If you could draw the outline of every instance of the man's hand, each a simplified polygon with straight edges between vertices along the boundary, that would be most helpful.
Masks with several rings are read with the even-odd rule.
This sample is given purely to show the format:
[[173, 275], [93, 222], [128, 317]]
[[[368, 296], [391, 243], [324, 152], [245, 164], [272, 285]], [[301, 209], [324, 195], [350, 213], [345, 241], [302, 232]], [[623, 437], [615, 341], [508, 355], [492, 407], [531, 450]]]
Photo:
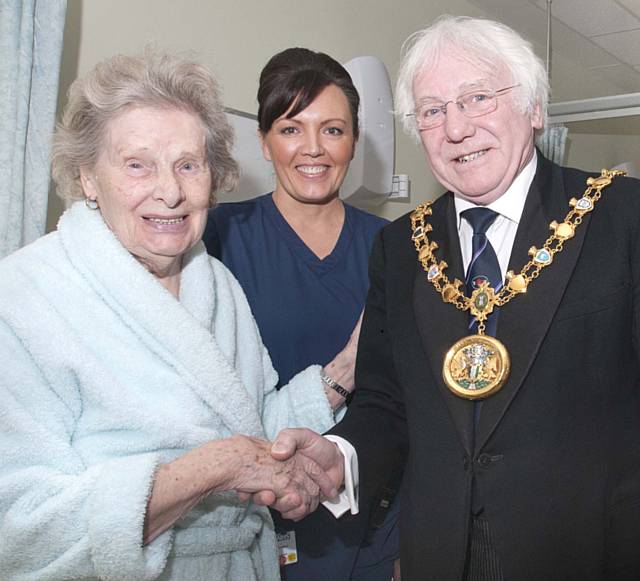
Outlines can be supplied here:
[[[285, 429], [279, 433], [271, 448], [271, 456], [278, 461], [287, 462], [294, 458], [298, 459], [299, 464], [304, 467], [306, 473], [319, 487], [324, 499], [333, 499], [337, 497], [339, 489], [343, 486], [344, 478], [344, 458], [337, 445], [309, 429]], [[306, 505], [292, 494], [278, 496], [269, 491], [262, 491], [252, 495], [255, 503], [271, 506], [280, 512], [285, 519], [298, 520], [315, 510], [315, 506], [309, 511], [310, 505]]]
[[335, 496], [335, 488], [332, 480], [318, 464], [311, 457], [300, 454], [288, 454], [276, 459], [271, 454], [271, 443], [255, 438], [239, 435], [228, 440], [233, 448], [234, 460], [229, 462], [229, 479], [228, 488], [236, 491], [240, 499], [247, 500], [257, 493], [266, 500], [256, 503], [280, 506], [288, 513], [287, 518], [300, 519], [316, 509], [321, 498]]

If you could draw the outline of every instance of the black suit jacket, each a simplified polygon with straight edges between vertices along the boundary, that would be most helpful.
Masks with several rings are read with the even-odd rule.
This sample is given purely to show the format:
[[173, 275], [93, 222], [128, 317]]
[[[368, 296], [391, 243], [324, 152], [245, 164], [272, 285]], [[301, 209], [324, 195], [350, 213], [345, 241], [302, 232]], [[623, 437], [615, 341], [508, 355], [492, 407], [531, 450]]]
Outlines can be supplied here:
[[[454, 342], [467, 334], [468, 315], [443, 302], [418, 263], [407, 214], [381, 231], [371, 256], [371, 283], [360, 340], [356, 374], [357, 394], [344, 420], [332, 431], [353, 442], [359, 455], [362, 501], [366, 504], [393, 463], [404, 463], [401, 520], [401, 557], [404, 580], [460, 581], [463, 573], [471, 512], [488, 518], [506, 581], [576, 580], [589, 581], [640, 579], [640, 181], [617, 177], [562, 250], [527, 290], [501, 309], [496, 335], [510, 352], [513, 367], [505, 388], [484, 402], [473, 450], [469, 432], [473, 404], [448, 392], [440, 374], [445, 353]], [[540, 247], [550, 234], [549, 222], [563, 220], [571, 197], [581, 198], [588, 173], [557, 166], [539, 156], [537, 173], [530, 188], [510, 260], [510, 268], [518, 273], [527, 260], [530, 246]], [[431, 238], [439, 243], [439, 255], [449, 263], [448, 277], [464, 279], [452, 197], [449, 192], [433, 204]]]

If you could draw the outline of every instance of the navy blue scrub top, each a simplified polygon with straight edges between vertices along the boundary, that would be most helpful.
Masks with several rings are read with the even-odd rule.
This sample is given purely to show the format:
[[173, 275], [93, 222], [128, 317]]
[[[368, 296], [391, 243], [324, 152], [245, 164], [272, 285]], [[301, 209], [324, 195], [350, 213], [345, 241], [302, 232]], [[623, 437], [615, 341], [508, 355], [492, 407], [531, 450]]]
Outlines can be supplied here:
[[221, 260], [238, 279], [245, 293], [274, 366], [279, 375], [279, 386], [287, 384], [292, 377], [312, 364], [326, 365], [344, 347], [363, 308], [368, 288], [368, 259], [375, 234], [388, 221], [345, 204], [345, 221], [337, 243], [330, 255], [321, 260], [306, 246], [280, 213], [269, 193], [252, 200], [221, 204], [210, 211], [203, 239], [209, 253]]

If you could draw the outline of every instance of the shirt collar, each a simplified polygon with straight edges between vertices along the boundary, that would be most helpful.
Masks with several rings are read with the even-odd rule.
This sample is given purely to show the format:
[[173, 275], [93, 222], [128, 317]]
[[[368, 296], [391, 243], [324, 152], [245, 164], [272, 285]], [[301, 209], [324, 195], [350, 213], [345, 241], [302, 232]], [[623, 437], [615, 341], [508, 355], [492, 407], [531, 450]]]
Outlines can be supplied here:
[[[504, 194], [487, 206], [489, 208], [496, 212], [510, 221], [518, 225], [523, 211], [527, 196], [537, 168], [537, 153], [534, 148], [534, 153], [531, 159], [512, 183]], [[456, 195], [454, 197], [458, 230], [460, 229], [461, 221], [461, 212], [477, 206], [471, 202]]]

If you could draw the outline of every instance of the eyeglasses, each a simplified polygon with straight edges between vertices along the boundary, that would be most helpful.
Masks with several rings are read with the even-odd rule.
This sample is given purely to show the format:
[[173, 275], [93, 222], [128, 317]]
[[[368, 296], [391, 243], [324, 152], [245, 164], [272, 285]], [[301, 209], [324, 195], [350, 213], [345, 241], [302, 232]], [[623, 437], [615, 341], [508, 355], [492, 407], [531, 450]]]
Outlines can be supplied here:
[[471, 118], [486, 115], [496, 110], [497, 106], [497, 97], [519, 86], [518, 84], [497, 90], [476, 90], [460, 95], [457, 99], [444, 102], [427, 99], [419, 103], [414, 112], [407, 114], [407, 116], [414, 116], [419, 130], [431, 129], [439, 126], [443, 124], [445, 120], [447, 111], [447, 107], [449, 103], [455, 103], [460, 111], [466, 116]]

